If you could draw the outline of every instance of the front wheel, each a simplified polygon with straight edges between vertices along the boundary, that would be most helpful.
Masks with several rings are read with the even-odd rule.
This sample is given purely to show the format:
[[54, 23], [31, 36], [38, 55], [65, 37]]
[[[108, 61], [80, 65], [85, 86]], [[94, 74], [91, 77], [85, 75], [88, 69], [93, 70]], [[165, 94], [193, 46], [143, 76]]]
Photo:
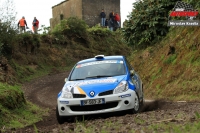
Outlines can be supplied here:
[[134, 114], [140, 112], [141, 107], [138, 95], [136, 94], [135, 100], [134, 107], [132, 110], [132, 114], [133, 112]]
[[63, 124], [65, 121], [64, 122], [64, 117], [59, 115], [58, 108], [57, 106], [56, 108], [56, 117], [59, 124]]

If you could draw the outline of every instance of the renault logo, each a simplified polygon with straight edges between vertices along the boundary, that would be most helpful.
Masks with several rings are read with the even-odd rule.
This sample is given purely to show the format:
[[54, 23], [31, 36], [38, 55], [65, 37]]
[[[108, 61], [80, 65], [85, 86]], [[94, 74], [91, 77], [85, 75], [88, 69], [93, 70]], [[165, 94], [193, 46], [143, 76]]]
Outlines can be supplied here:
[[95, 94], [94, 90], [93, 92], [92, 90], [89, 94], [91, 94], [89, 95], [93, 97]]

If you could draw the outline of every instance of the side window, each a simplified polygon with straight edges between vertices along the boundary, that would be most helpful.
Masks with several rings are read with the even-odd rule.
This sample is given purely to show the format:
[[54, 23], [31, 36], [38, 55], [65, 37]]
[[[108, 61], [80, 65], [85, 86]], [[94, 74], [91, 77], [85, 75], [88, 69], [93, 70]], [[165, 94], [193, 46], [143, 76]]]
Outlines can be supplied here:
[[132, 67], [126, 58], [125, 59], [126, 63], [129, 70], [129, 71], [134, 69]]

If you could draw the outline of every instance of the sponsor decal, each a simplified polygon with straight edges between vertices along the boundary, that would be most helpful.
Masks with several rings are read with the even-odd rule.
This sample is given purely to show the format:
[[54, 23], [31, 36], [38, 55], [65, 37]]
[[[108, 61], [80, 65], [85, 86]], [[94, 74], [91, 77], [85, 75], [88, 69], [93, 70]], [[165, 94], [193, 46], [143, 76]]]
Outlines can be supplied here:
[[91, 80], [76, 82], [78, 81], [70, 81], [65, 85], [68, 86], [72, 86], [70, 87], [79, 86], [86, 85], [100, 83], [113, 83], [117, 81], [117, 79], [115, 78], [106, 78], [108, 79], [103, 79]]
[[122, 98], [129, 97], [132, 95], [130, 94], [127, 94], [119, 96]]
[[195, 10], [192, 5], [191, 5], [187, 3], [182, 1], [178, 1], [173, 9], [170, 14], [168, 20], [168, 26], [200, 26], [200, 23], [198, 15], [199, 14], [198, 10]]
[[69, 104], [69, 101], [60, 101], [61, 104]]
[[[106, 78], [108, 79], [93, 80], [84, 81], [78, 82], [74, 81], [70, 81], [66, 84], [65, 85], [63, 89], [64, 90], [72, 93], [73, 94], [86, 94], [80, 86], [92, 84], [101, 83], [113, 83], [117, 81], [117, 79], [113, 78]], [[59, 94], [58, 98], [61, 94], [59, 93], [58, 96]]]
[[81, 64], [80, 64], [76, 66], [76, 68], [80, 68], [81, 66]]
[[[91, 80], [78, 82], [76, 81], [70, 81], [66, 82], [66, 83], [62, 90], [64, 91], [71, 92], [73, 94], [86, 94], [85, 92], [80, 86], [92, 84], [101, 83], [113, 83], [117, 81], [117, 79], [113, 78], [106, 78], [108, 79], [103, 79]], [[61, 95], [61, 93], [59, 93], [58, 96], [59, 98]], [[90, 96], [92, 96], [91, 94]]]
[[86, 66], [94, 65], [99, 64], [112, 63], [118, 63], [123, 64], [123, 61], [119, 60], [106, 60], [104, 61], [100, 61], [90, 62], [82, 64], [77, 65], [76, 68], [78, 68]]
[[65, 91], [70, 92], [73, 94], [87, 94], [78, 86], [69, 85], [65, 87], [64, 88]]

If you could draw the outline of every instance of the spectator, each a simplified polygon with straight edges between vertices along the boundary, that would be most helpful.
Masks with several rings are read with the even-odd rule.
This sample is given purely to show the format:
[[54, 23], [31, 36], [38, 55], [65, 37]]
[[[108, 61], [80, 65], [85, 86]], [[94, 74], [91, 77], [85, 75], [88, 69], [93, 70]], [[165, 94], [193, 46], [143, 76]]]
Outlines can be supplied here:
[[115, 18], [116, 23], [117, 22], [119, 28], [120, 26], [120, 17], [118, 13], [116, 11]]
[[105, 24], [106, 28], [107, 27], [109, 22], [108, 23], [108, 19], [106, 19]]
[[[18, 24], [18, 28], [20, 28], [20, 32], [21, 34], [24, 30], [24, 34], [26, 31], [27, 24], [24, 16], [19, 20]], [[25, 28], [25, 26], [26, 26], [26, 27]]]
[[110, 31], [113, 31], [114, 25], [114, 20], [113, 22], [111, 18], [108, 22], [108, 24]]
[[114, 11], [112, 11], [109, 15], [109, 21], [111, 19], [114, 23]]
[[35, 16], [34, 19], [32, 23], [33, 25], [33, 30], [36, 35], [38, 33], [37, 30], [38, 32], [39, 22], [36, 18]]
[[101, 14], [100, 12], [101, 22], [101, 26], [105, 26], [106, 15], [104, 11], [104, 10], [103, 8]]

